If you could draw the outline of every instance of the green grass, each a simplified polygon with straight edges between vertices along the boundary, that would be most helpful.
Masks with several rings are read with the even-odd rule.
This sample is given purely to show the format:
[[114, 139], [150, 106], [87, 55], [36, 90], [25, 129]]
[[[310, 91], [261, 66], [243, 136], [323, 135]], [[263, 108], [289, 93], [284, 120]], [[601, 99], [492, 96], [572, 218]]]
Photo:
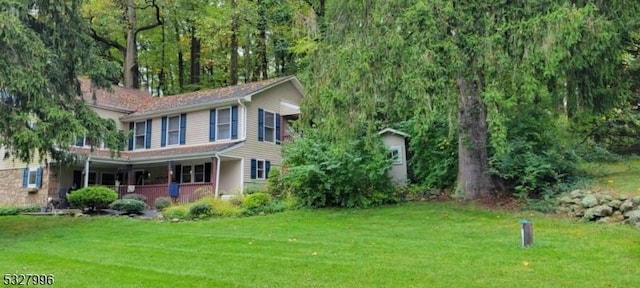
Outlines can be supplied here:
[[587, 172], [597, 178], [593, 189], [600, 190], [625, 195], [633, 196], [640, 195], [640, 159], [635, 159], [631, 160], [627, 160], [614, 162], [590, 163], [584, 167]]
[[[633, 287], [638, 284], [640, 267], [640, 230], [631, 227], [582, 223], [541, 214], [487, 211], [450, 202], [446, 203], [417, 203], [363, 210], [304, 210], [264, 216], [175, 223], [136, 220], [125, 217], [93, 217], [89, 218], [9, 216], [0, 218], [0, 273], [43, 273], [55, 275], [56, 287]], [[535, 246], [521, 249], [519, 221], [524, 218], [532, 219], [535, 231]]]

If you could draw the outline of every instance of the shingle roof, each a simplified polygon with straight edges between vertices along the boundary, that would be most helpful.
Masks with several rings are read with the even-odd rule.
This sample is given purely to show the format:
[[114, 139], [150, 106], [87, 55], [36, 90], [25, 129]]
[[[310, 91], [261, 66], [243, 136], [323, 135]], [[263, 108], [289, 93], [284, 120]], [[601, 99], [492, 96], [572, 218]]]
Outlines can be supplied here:
[[289, 80], [295, 78], [293, 75], [285, 77], [275, 78], [257, 82], [248, 83], [232, 86], [203, 90], [181, 94], [170, 96], [153, 98], [153, 101], [148, 101], [137, 109], [138, 110], [129, 116], [138, 116], [145, 115], [164, 110], [176, 108], [183, 108], [211, 103], [221, 102], [221, 101], [237, 99], [247, 96], [260, 91], [266, 88]]
[[243, 142], [232, 142], [230, 143], [210, 143], [205, 145], [187, 146], [181, 146], [173, 148], [168, 148], [149, 150], [120, 151], [120, 157], [115, 156], [111, 159], [110, 151], [99, 149], [92, 151], [88, 148], [75, 146], [69, 147], [69, 152], [90, 156], [96, 159], [106, 159], [119, 160], [125, 162], [134, 162], [137, 160], [148, 160], [152, 158], [160, 158], [159, 161], [164, 161], [163, 157], [167, 158], [171, 157], [173, 159], [196, 154], [206, 154], [210, 153], [213, 158], [213, 153], [222, 151], [237, 145]]
[[79, 78], [81, 88], [82, 96], [86, 103], [98, 106], [107, 107], [124, 110], [135, 111], [141, 106], [146, 103], [151, 102], [155, 99], [151, 94], [141, 90], [125, 88], [115, 85], [111, 86], [112, 91], [97, 87], [92, 84], [90, 79], [83, 77]]

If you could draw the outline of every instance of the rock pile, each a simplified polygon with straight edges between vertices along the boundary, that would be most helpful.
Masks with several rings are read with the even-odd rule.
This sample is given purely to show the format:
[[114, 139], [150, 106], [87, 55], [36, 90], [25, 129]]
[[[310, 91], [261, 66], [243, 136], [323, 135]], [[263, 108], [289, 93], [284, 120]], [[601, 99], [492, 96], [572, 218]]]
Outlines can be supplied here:
[[602, 223], [628, 223], [640, 228], [640, 196], [631, 197], [625, 196], [614, 196], [600, 192], [594, 192], [586, 190], [575, 190], [560, 198], [558, 210], [559, 213], [565, 213], [573, 217], [580, 218], [584, 220]]

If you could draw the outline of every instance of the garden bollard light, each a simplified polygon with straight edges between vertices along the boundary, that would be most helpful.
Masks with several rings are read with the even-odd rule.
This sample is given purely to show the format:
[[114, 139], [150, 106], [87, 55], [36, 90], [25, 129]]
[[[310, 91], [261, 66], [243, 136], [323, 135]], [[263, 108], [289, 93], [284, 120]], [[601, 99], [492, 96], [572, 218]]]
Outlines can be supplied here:
[[521, 220], [520, 222], [522, 226], [521, 231], [522, 247], [532, 246], [533, 242], [533, 233], [532, 222], [528, 220]]

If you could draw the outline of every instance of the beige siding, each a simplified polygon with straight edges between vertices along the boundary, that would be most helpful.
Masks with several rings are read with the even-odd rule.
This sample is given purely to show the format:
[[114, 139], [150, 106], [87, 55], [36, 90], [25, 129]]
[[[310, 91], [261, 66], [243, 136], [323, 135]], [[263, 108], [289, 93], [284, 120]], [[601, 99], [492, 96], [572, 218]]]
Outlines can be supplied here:
[[220, 173], [219, 188], [218, 190], [220, 195], [224, 194], [226, 195], [235, 194], [239, 192], [241, 184], [241, 170], [242, 160], [229, 160], [227, 161], [222, 161]]
[[401, 159], [401, 164], [394, 164], [389, 172], [389, 176], [391, 177], [393, 182], [397, 184], [401, 184], [406, 183], [407, 179], [407, 173], [406, 152], [405, 141], [404, 137], [394, 134], [388, 133], [381, 136], [384, 144], [388, 147], [396, 146], [400, 148], [399, 150]]
[[251, 173], [251, 159], [269, 160], [273, 168], [281, 165], [281, 146], [273, 143], [258, 141], [258, 108], [275, 113], [279, 113], [280, 109], [280, 102], [282, 101], [296, 105], [300, 105], [302, 97], [298, 91], [291, 83], [288, 82], [253, 96], [251, 102], [246, 103], [247, 111], [247, 127], [246, 131], [247, 135], [245, 143], [241, 147], [224, 154], [232, 156], [244, 158], [243, 173], [244, 183], [253, 183], [264, 182], [264, 180], [256, 180], [250, 179]]
[[200, 144], [209, 143], [209, 110], [202, 110], [200, 111], [192, 112], [187, 114], [186, 125], [187, 125], [186, 132], [186, 145]]
[[[9, 159], [4, 159], [5, 152], [6, 152], [5, 148], [0, 147], [0, 170], [13, 169], [29, 167], [32, 167], [39, 166], [38, 161], [40, 158], [39, 153], [35, 152], [34, 157], [33, 156], [34, 161], [32, 161], [29, 163], [23, 162], [19, 160], [12, 157], [8, 158]], [[0, 179], [1, 182], [3, 180], [1, 179]]]
[[124, 113], [118, 112], [101, 108], [92, 107], [93, 110], [101, 117], [107, 119], [113, 119], [117, 124], [119, 129], [127, 130], [129, 126], [125, 127], [123, 126], [119, 119], [122, 116], [127, 115]]

